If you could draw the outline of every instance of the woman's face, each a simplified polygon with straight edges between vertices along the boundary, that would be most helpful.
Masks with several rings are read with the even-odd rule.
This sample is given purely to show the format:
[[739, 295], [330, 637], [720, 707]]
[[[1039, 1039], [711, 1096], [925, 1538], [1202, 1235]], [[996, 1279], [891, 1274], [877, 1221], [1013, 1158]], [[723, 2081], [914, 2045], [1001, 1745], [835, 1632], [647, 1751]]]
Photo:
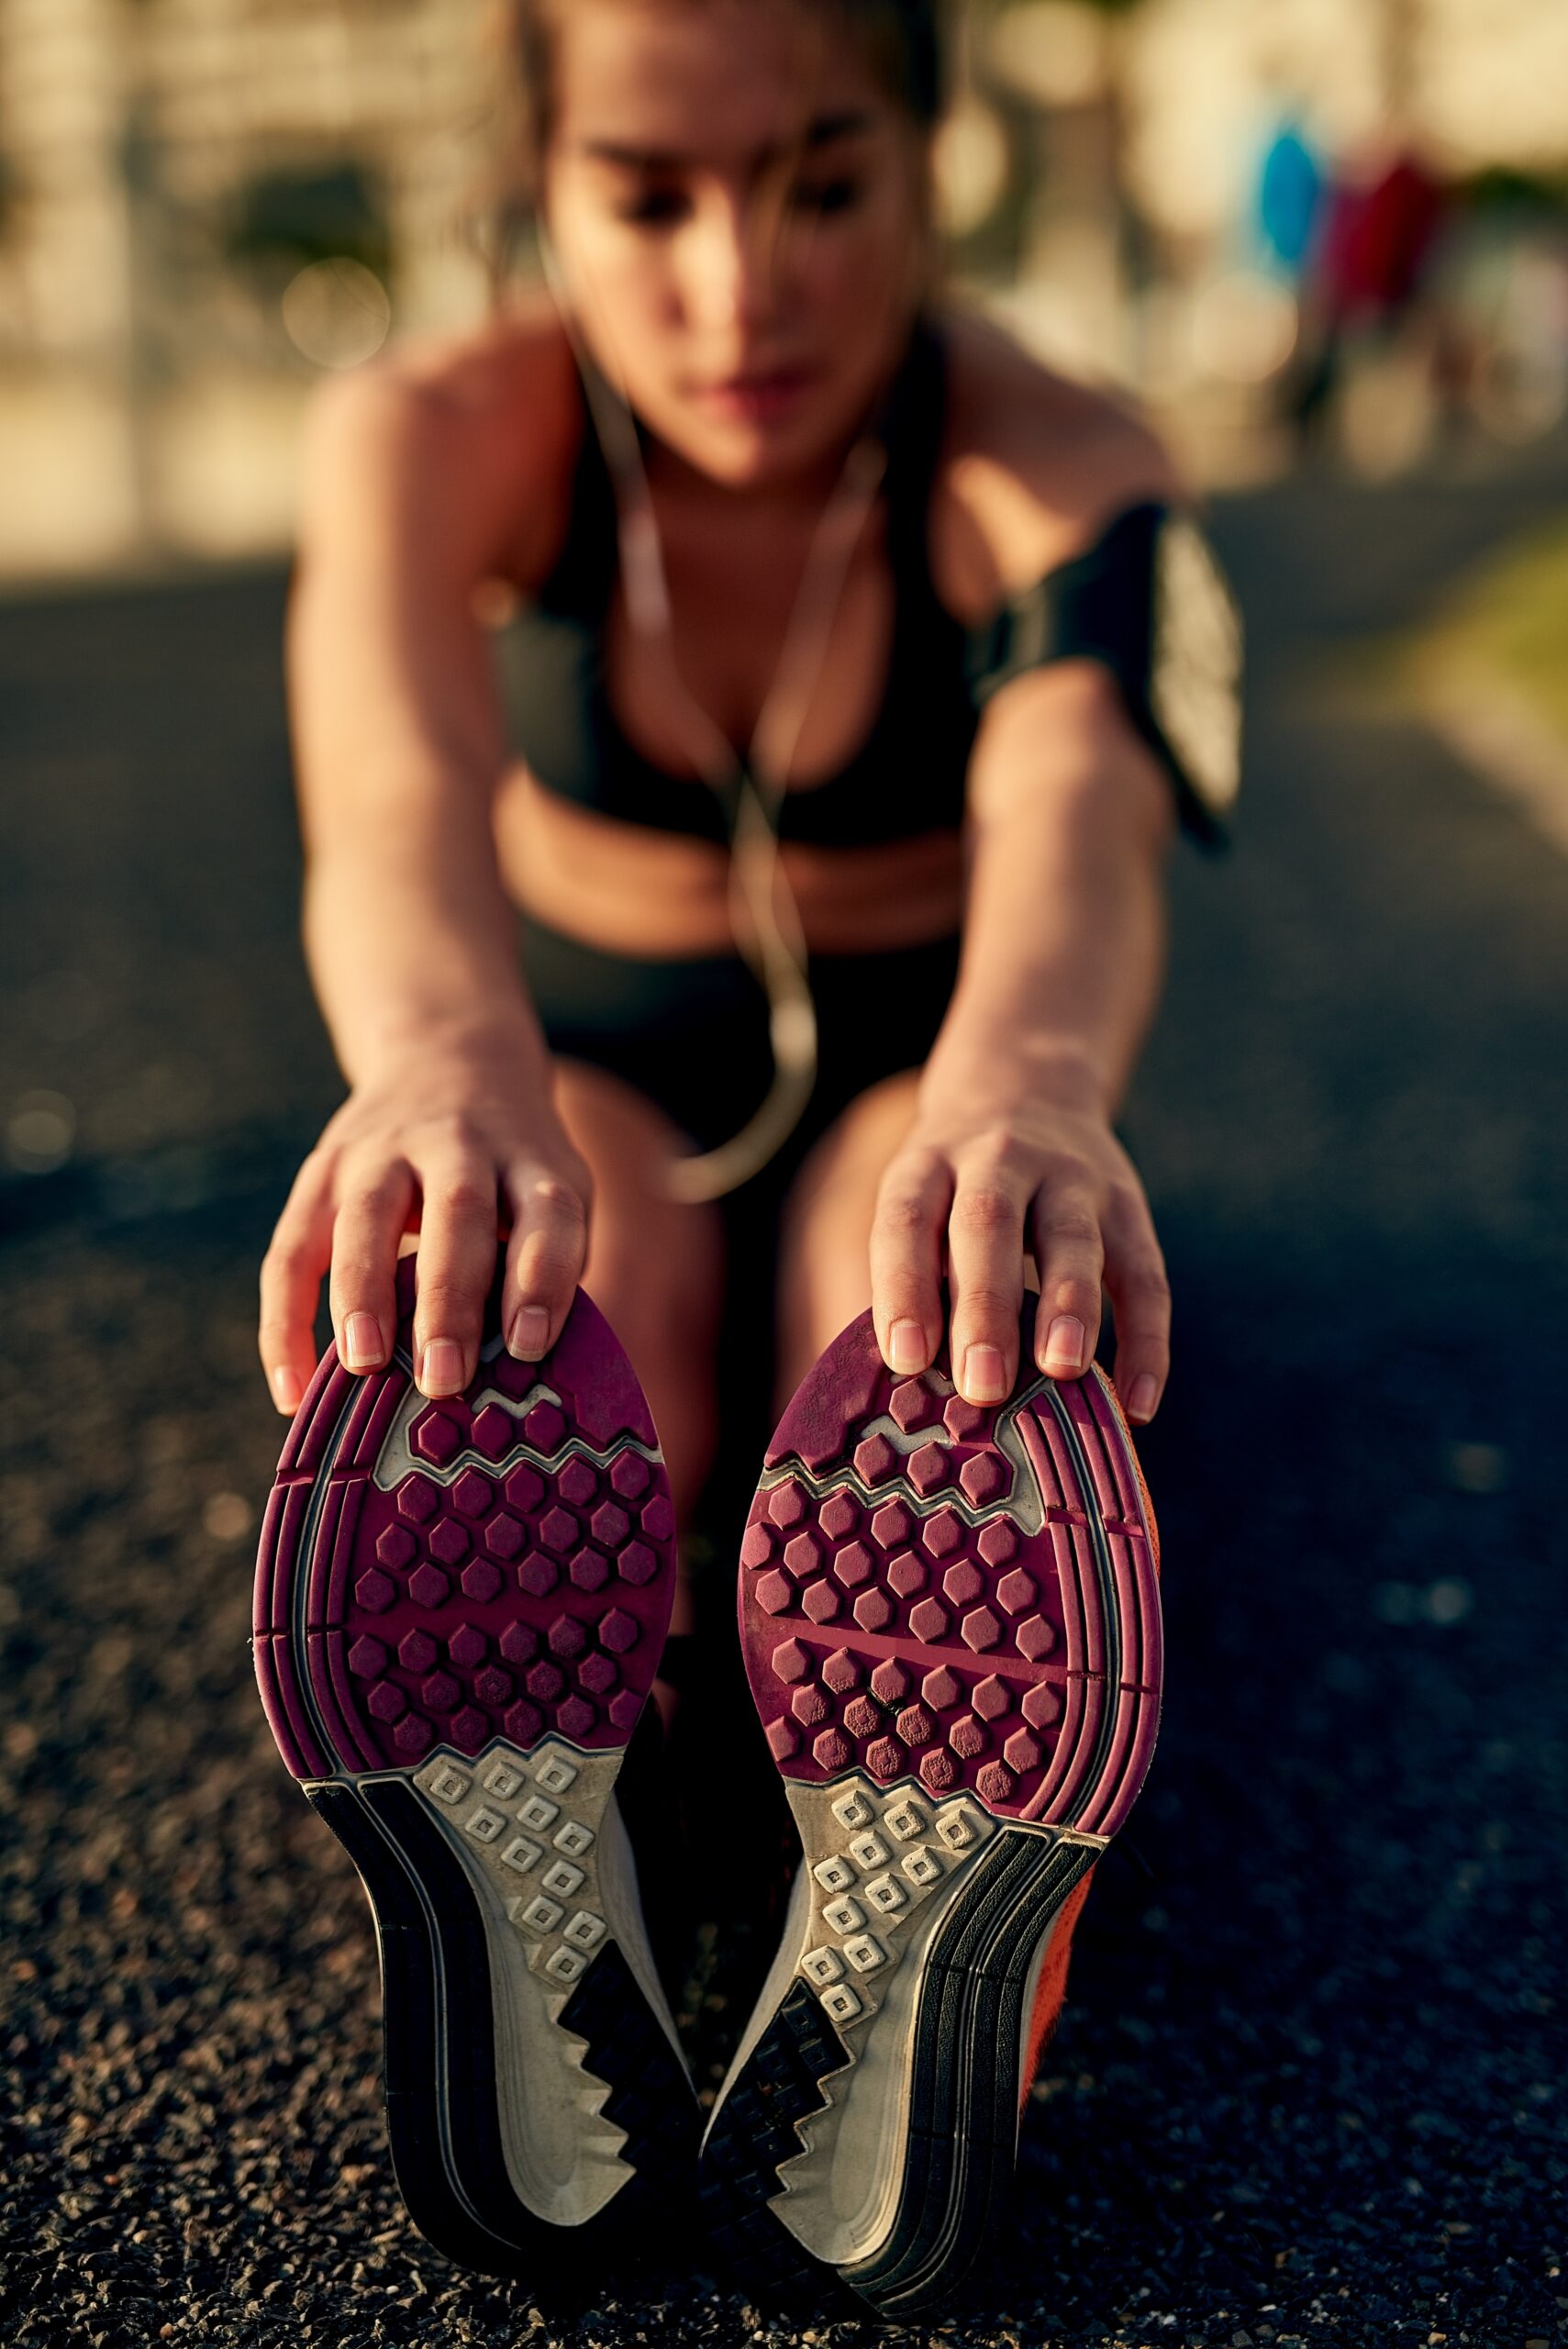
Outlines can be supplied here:
[[923, 250], [923, 142], [917, 128], [881, 89], [855, 45], [824, 16], [792, 0], [569, 0], [554, 44], [551, 133], [544, 161], [544, 205], [568, 299], [594, 358], [659, 439], [698, 470], [734, 487], [784, 480], [830, 459], [862, 421], [901, 351], [919, 287]]

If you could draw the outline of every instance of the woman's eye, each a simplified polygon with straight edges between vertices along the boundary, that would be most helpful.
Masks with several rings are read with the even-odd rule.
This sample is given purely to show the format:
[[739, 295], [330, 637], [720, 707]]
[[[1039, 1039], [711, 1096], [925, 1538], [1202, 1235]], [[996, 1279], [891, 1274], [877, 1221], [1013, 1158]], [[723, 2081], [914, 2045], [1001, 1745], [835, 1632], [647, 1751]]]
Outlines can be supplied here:
[[668, 225], [682, 217], [686, 208], [685, 199], [677, 189], [651, 189], [617, 206], [617, 217], [623, 221], [636, 225], [654, 227]]
[[798, 184], [792, 198], [797, 207], [825, 215], [841, 213], [851, 209], [860, 200], [863, 192], [863, 183], [846, 175], [820, 182]]

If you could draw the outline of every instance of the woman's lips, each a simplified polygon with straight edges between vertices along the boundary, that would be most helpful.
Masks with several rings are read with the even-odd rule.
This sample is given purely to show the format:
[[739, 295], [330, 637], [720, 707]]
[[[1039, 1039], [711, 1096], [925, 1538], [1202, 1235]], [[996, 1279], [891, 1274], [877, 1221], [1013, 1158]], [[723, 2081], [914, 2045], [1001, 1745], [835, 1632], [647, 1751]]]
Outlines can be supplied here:
[[750, 370], [717, 383], [697, 386], [695, 397], [707, 411], [731, 421], [764, 423], [779, 420], [795, 406], [813, 379], [811, 371], [800, 366]]

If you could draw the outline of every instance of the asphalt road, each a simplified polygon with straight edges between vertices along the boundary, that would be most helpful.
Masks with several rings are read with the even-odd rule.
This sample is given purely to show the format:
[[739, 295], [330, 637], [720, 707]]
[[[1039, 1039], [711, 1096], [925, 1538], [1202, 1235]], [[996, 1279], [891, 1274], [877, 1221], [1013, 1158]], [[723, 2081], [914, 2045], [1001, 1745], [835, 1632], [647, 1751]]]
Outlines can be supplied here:
[[[1336, 681], [1344, 646], [1418, 607], [1456, 564], [1562, 495], [1568, 462], [1525, 478], [1368, 493], [1308, 482], [1225, 505], [1217, 519], [1251, 617], [1257, 700], [1242, 841], [1225, 863], [1180, 861], [1172, 988], [1128, 1121], [1167, 1241], [1179, 1306], [1177, 1375], [1145, 1456], [1164, 1530], [1171, 1683], [1164, 1733], [1128, 1851], [1104, 1867], [1081, 1934], [1068, 2012], [1026, 2124], [1018, 2221], [995, 2269], [946, 2326], [901, 2337], [963, 2344], [1442, 2343], [1516, 2349], [1568, 2336], [1564, 2122], [1563, 1353], [1568, 1308], [1568, 863], [1415, 728], [1359, 710]], [[336, 1092], [294, 941], [295, 865], [276, 662], [282, 582], [269, 574], [0, 609], [5, 1105], [14, 1147], [1, 1259], [8, 1468], [0, 1555], [4, 2218], [8, 2342], [209, 2344], [850, 2343], [876, 2326], [781, 2323], [709, 2270], [695, 2232], [661, 2272], [607, 2277], [595, 2307], [567, 2311], [454, 2273], [411, 2235], [391, 2184], [377, 2115], [377, 1972], [357, 1880], [277, 1765], [247, 1660], [249, 1551], [278, 1440], [251, 1352], [254, 1265], [284, 1182]], [[712, 1952], [692, 1992], [705, 2062], [736, 2023]]]

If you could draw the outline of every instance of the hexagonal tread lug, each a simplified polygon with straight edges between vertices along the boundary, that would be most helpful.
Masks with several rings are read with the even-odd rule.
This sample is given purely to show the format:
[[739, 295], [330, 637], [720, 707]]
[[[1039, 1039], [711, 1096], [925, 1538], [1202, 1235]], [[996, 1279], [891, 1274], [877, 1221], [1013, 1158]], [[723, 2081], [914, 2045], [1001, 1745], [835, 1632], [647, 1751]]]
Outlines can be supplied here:
[[1101, 1828], [1131, 1803], [1151, 1745], [1160, 1653], [1154, 1534], [1126, 1429], [1100, 1374], [1057, 1386], [1035, 1374], [1026, 1311], [1018, 1390], [1002, 1407], [969, 1406], [953, 1392], [945, 1358], [918, 1378], [895, 1378], [883, 1367], [868, 1319], [851, 1326], [809, 1375], [777, 1430], [742, 1547], [742, 1628], [748, 1672], [775, 1759], [787, 1777], [811, 1781], [853, 1766], [886, 1785], [902, 1772], [947, 1801], [965, 1793], [1009, 1815]]

